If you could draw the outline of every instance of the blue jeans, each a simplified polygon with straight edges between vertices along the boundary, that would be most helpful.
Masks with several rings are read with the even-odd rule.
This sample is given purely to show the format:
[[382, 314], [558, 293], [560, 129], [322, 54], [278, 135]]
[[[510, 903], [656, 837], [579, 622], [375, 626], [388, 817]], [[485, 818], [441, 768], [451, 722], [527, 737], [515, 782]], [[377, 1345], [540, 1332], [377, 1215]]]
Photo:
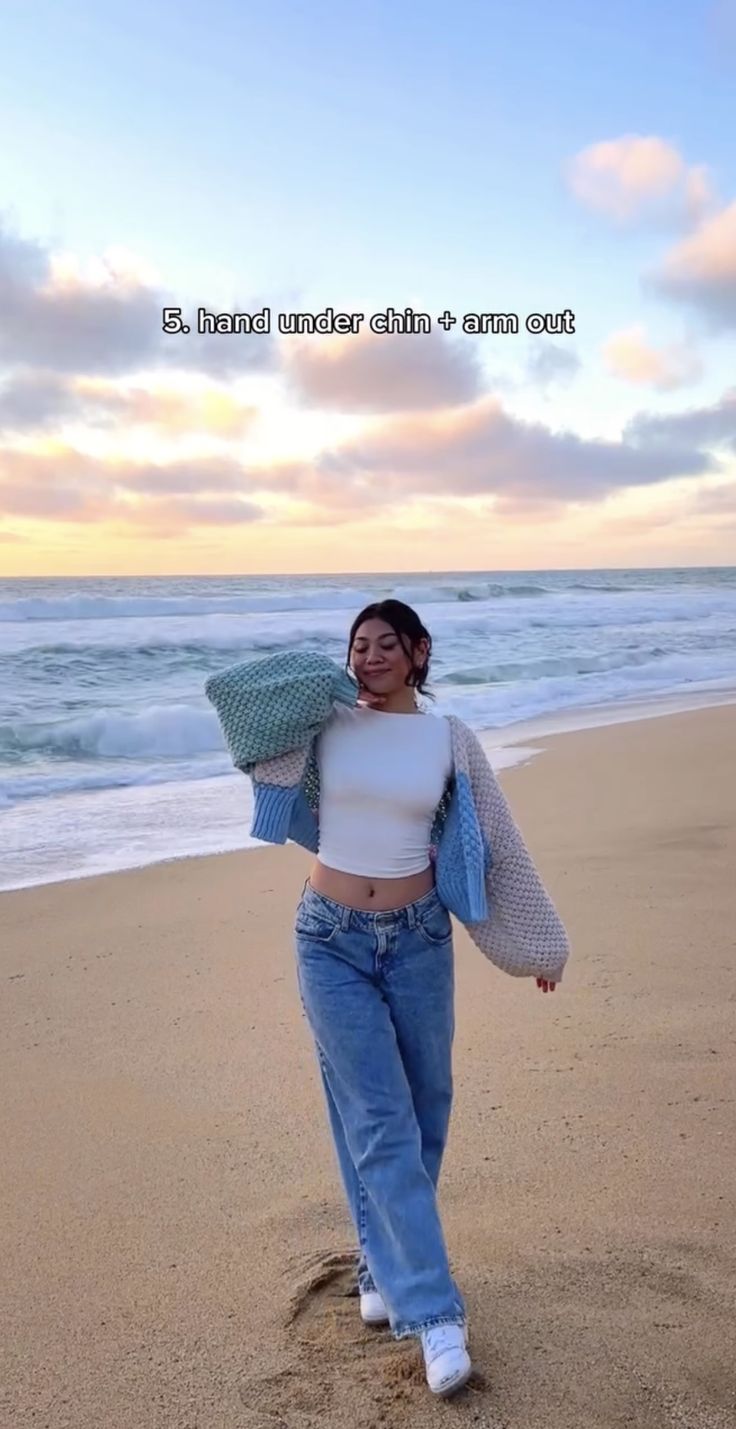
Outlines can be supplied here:
[[314, 1039], [339, 1169], [359, 1244], [358, 1285], [361, 1291], [378, 1289], [386, 1305], [393, 1337], [400, 1339], [442, 1323], [465, 1323], [465, 1303], [451, 1273], [437, 1205], [436, 1189], [449, 1126], [453, 1087], [451, 1054], [454, 1031], [454, 959], [451, 917], [434, 889], [413, 903], [385, 912], [360, 912], [317, 893], [307, 881], [297, 909], [295, 933], [298, 984], [302, 1005]]

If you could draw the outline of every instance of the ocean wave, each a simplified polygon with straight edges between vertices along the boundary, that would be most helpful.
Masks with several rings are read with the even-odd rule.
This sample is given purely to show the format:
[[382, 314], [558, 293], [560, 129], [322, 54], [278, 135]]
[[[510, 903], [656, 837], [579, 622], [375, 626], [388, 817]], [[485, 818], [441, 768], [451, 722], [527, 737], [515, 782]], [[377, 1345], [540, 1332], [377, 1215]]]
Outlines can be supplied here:
[[263, 613], [276, 613], [331, 607], [348, 607], [355, 603], [357, 593], [307, 593], [294, 592], [282, 594], [207, 596], [202, 597], [182, 596], [153, 597], [149, 596], [92, 596], [72, 595], [53, 598], [27, 597], [0, 603], [0, 622], [54, 622], [93, 621], [224, 615], [243, 615]]
[[[0, 686], [18, 670], [36, 683], [56, 668], [61, 679], [83, 670], [95, 684], [108, 667], [124, 657], [136, 658], [139, 673], [146, 662], [154, 672], [189, 665], [204, 678], [221, 662], [226, 663], [275, 653], [288, 648], [324, 651], [340, 662], [345, 659], [349, 624], [343, 610], [326, 611], [323, 606], [313, 612], [302, 608], [283, 615], [267, 612], [247, 617], [225, 614], [213, 619], [194, 618], [184, 621], [158, 620], [69, 625], [55, 641], [51, 629], [29, 623], [3, 628], [4, 653], [0, 651]], [[576, 643], [585, 646], [595, 630], [618, 629], [623, 640], [629, 631], [649, 632], [644, 638], [668, 645], [682, 641], [682, 628], [689, 625], [708, 638], [720, 623], [733, 628], [734, 597], [725, 591], [680, 592], [654, 595], [650, 592], [600, 593], [563, 591], [551, 601], [452, 600], [424, 614], [434, 641], [435, 656], [446, 663], [454, 658], [453, 643], [476, 639], [483, 644], [502, 636], [521, 641], [540, 632], [571, 632]]]
[[611, 583], [573, 582], [569, 585], [568, 589], [581, 591], [603, 593], [627, 593], [632, 588]]
[[226, 615], [281, 614], [293, 611], [356, 610], [379, 599], [390, 597], [412, 605], [427, 605], [460, 602], [549, 596], [548, 586], [523, 583], [482, 581], [478, 583], [449, 584], [379, 585], [375, 588], [319, 588], [307, 591], [297, 589], [287, 592], [191, 596], [113, 595], [85, 595], [77, 593], [54, 597], [32, 596], [0, 601], [0, 622], [66, 622]]
[[[214, 710], [174, 704], [130, 713], [102, 710], [83, 716], [31, 723], [11, 721], [0, 727], [0, 807], [58, 795], [199, 780], [234, 773]], [[721, 654], [668, 655], [656, 646], [648, 650], [582, 661], [595, 667], [581, 672], [579, 657], [551, 657], [543, 672], [539, 661], [509, 662], [506, 667], [468, 666], [454, 670], [451, 684], [436, 682], [436, 713], [455, 713], [476, 730], [499, 729], [538, 715], [635, 698], [702, 691], [733, 690], [736, 685], [736, 661]]]
[[667, 652], [658, 646], [647, 650], [593, 654], [576, 653], [569, 655], [532, 658], [525, 661], [513, 661], [451, 668], [435, 682], [439, 685], [494, 685], [519, 681], [534, 681], [564, 676], [583, 677], [608, 671], [632, 669], [666, 658]]
[[444, 712], [456, 714], [478, 731], [500, 729], [531, 718], [598, 705], [621, 704], [641, 698], [658, 698], [704, 692], [736, 692], [736, 663], [717, 655], [685, 656], [668, 654], [654, 661], [593, 672], [590, 679], [582, 679], [576, 674], [559, 674], [533, 679], [529, 678], [494, 684], [470, 682], [442, 688], [441, 707]]
[[435, 603], [439, 601], [465, 603], [470, 602], [505, 599], [542, 597], [554, 594], [548, 587], [541, 585], [509, 582], [503, 583], [483, 581], [477, 584], [447, 585], [436, 589], [421, 587], [400, 587], [393, 593], [394, 597], [411, 605]]
[[[467, 700], [471, 709], [485, 691], [491, 724], [502, 708], [517, 708], [517, 701], [536, 710], [539, 698], [545, 707], [556, 708], [592, 698], [625, 697], [643, 687], [672, 689], [708, 678], [736, 676], [736, 652], [732, 645], [674, 653], [653, 642], [642, 646], [623, 646], [605, 651], [576, 650], [497, 660], [467, 658], [444, 667], [430, 678], [430, 687], [437, 693], [439, 707], [459, 712]], [[150, 760], [167, 767], [178, 759], [196, 759], [222, 754], [226, 748], [218, 718], [198, 685], [191, 702], [186, 699], [122, 710], [105, 706], [83, 713], [69, 712], [49, 718], [11, 716], [0, 723], [0, 764], [17, 766], [40, 760], [53, 762], [106, 760], [113, 763]]]
[[223, 739], [215, 711], [209, 707], [199, 708], [181, 705], [154, 706], [138, 712], [124, 713], [103, 708], [80, 717], [30, 723], [9, 723], [0, 733], [0, 753], [4, 758], [25, 757], [30, 752], [47, 756], [122, 759], [146, 758], [171, 760], [217, 752], [223, 749]]

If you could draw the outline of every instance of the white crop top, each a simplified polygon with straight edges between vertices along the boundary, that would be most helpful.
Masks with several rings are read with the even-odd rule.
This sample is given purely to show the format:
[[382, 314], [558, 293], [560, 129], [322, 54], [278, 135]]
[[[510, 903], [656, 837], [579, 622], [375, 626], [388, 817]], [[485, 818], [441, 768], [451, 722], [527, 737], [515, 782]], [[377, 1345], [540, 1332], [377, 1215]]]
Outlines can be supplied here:
[[429, 843], [434, 814], [452, 769], [451, 732], [449, 721], [432, 713], [396, 714], [366, 707], [337, 705], [315, 743], [320, 776], [319, 861], [336, 870], [369, 877], [398, 878], [424, 871], [429, 865]]

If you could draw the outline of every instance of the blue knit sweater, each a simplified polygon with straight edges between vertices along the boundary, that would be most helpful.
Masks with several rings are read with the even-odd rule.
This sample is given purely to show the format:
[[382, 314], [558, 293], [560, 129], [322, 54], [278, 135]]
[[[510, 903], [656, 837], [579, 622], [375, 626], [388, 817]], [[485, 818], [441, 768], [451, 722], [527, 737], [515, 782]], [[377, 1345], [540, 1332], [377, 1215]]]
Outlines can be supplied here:
[[[436, 889], [443, 904], [464, 924], [473, 942], [498, 967], [514, 976], [541, 976], [560, 982], [570, 949], [566, 931], [534, 864], [476, 734], [456, 716], [447, 716], [451, 731], [453, 772], [433, 818], [431, 857], [434, 864]], [[317, 855], [319, 849], [320, 778], [315, 744], [337, 701], [355, 705], [359, 689], [348, 674], [327, 657], [316, 653], [292, 651], [227, 668], [208, 678], [204, 691], [216, 710], [234, 764], [251, 778], [254, 794], [253, 838], [280, 845], [291, 839]]]

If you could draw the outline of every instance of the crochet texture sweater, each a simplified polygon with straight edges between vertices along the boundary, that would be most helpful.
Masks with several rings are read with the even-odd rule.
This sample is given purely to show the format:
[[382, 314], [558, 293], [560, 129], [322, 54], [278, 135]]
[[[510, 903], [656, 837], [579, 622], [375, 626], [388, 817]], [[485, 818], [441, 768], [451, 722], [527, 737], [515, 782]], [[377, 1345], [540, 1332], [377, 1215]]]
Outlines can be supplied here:
[[[473, 942], [494, 965], [513, 976], [542, 976], [559, 983], [569, 954], [568, 935], [538, 872], [477, 736], [461, 719], [447, 715], [451, 727], [453, 770], [434, 817], [430, 854], [435, 866], [435, 884], [442, 903], [464, 924]], [[205, 692], [216, 711], [233, 764], [251, 778], [254, 794], [253, 838], [282, 845], [289, 839], [318, 854], [320, 785], [315, 743], [337, 700], [355, 706], [359, 694], [356, 682], [332, 660], [318, 653], [291, 651], [230, 667], [207, 678]]]

